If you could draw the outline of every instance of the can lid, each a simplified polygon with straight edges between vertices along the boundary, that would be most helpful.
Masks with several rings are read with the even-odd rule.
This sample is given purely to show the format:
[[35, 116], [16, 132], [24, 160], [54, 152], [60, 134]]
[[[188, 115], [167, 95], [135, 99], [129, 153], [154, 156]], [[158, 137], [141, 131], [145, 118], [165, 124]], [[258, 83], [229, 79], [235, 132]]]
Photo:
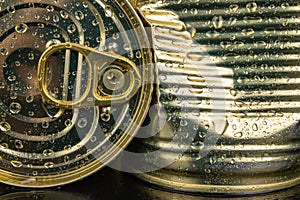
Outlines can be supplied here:
[[0, 1], [0, 116], [0, 180], [5, 183], [19, 186], [32, 187], [43, 187], [59, 185], [71, 182], [86, 176], [101, 168], [120, 153], [130, 141], [145, 117], [151, 98], [153, 69], [151, 63], [152, 59], [148, 40], [141, 21], [127, 0], [112, 1], [72, 0], [57, 0], [51, 1], [35, 0]]

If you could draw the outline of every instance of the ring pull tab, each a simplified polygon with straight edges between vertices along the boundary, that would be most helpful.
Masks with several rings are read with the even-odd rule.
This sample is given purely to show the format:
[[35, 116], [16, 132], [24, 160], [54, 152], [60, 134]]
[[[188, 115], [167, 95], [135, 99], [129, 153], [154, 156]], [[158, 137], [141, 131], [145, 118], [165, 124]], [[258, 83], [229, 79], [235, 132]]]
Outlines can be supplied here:
[[[50, 46], [42, 55], [38, 64], [38, 87], [42, 96], [47, 103], [60, 108], [68, 109], [95, 106], [107, 106], [113, 104], [118, 104], [126, 102], [136, 94], [141, 85], [141, 77], [138, 69], [135, 63], [124, 57], [110, 52], [101, 52], [89, 47], [74, 43], [61, 43]], [[58, 98], [49, 92], [48, 87], [50, 85], [48, 77], [49, 69], [49, 61], [52, 56], [61, 51], [66, 51], [65, 59], [70, 61], [71, 52], [77, 52], [79, 60], [77, 67], [77, 75], [75, 83], [75, 89], [70, 100], [68, 85], [70, 70], [70, 63], [66, 62], [64, 67], [63, 86], [63, 94], [61, 98]], [[82, 73], [83, 69], [86, 72], [83, 77]]]

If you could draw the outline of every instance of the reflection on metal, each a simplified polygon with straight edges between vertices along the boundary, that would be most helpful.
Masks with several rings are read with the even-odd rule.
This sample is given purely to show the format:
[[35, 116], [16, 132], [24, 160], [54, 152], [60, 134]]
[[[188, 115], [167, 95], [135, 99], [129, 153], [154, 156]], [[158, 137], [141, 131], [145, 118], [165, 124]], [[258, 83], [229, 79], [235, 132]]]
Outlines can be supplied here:
[[151, 100], [152, 88], [151, 82], [153, 74], [152, 55], [146, 32], [140, 19], [130, 4], [125, 0], [116, 1], [70, 0], [49, 1], [43, 0], [8, 0], [0, 2], [0, 179], [2, 183], [26, 187], [45, 187], [65, 184], [82, 178], [98, 170], [115, 157], [129, 143], [144, 119]]
[[[177, 158], [174, 163], [154, 172], [136, 175], [147, 181], [176, 190], [195, 192], [224, 193], [252, 193], [267, 192], [293, 186], [300, 183], [300, 142], [299, 121], [300, 117], [299, 84], [299, 3], [294, 1], [212, 1], [168, 1], [145, 0], [136, 2], [146, 19], [152, 24], [153, 38], [158, 76], [158, 103], [168, 114], [167, 126], [154, 137], [137, 142], [139, 152], [153, 152], [159, 150], [160, 154], [154, 159], [144, 159], [150, 166]], [[175, 138], [181, 137], [182, 141], [174, 143]], [[181, 151], [185, 152], [178, 156]]]
[[[74, 43], [63, 43], [57, 44], [51, 46], [41, 55], [38, 66], [38, 73], [39, 89], [43, 99], [48, 103], [60, 108], [68, 109], [92, 106], [108, 106], [117, 103], [124, 103], [134, 96], [141, 86], [141, 77], [139, 71], [134, 62], [131, 61], [127, 58], [111, 53], [100, 52], [92, 48]], [[88, 66], [85, 91], [81, 91], [80, 84], [81, 79], [76, 82], [76, 90], [74, 95], [77, 96], [76, 92], [80, 91], [82, 94], [79, 98], [70, 100], [57, 99], [50, 94], [47, 88], [49, 83], [47, 85], [47, 75], [49, 70], [49, 58], [54, 54], [63, 50], [77, 52], [84, 57], [84, 62], [86, 62]], [[69, 78], [66, 75], [64, 79]], [[111, 90], [112, 94], [108, 94]], [[65, 95], [68, 92], [64, 91]], [[77, 69], [77, 71], [83, 71], [81, 70]], [[82, 64], [78, 67], [82, 67]], [[70, 73], [68, 70], [66, 73]]]
[[90, 198], [85, 196], [73, 193], [61, 191], [52, 191], [48, 190], [50, 191], [37, 191], [19, 192], [15, 192], [4, 195], [0, 195], [0, 199], [3, 200], [21, 200], [28, 199], [43, 200], [62, 199], [84, 200], [90, 200]]

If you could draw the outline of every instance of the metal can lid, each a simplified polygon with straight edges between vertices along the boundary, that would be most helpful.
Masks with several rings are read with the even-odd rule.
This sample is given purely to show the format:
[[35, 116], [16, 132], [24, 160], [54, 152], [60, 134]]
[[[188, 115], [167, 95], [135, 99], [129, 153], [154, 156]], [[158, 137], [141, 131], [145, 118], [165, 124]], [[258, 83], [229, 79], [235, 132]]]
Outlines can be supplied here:
[[120, 153], [130, 141], [144, 118], [151, 99], [152, 87], [150, 83], [153, 75], [151, 61], [151, 54], [146, 34], [141, 21], [127, 0], [112, 1], [72, 0], [57, 0], [51, 1], [35, 0], [0, 1], [0, 112], [1, 116], [0, 125], [0, 180], [5, 183], [19, 186], [32, 187], [44, 187], [65, 184], [82, 178], [101, 168]]

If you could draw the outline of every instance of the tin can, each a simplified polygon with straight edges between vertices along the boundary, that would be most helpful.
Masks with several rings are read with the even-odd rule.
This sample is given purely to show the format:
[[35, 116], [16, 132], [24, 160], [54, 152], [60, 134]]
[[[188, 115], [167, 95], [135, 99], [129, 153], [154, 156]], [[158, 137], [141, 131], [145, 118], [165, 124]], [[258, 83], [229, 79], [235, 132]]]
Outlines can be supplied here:
[[162, 0], [164, 1], [139, 1], [140, 10], [152, 25], [153, 45], [155, 50], [157, 75], [156, 99], [154, 101], [158, 106], [158, 110], [151, 121], [147, 132], [150, 138], [138, 140], [136, 149], [146, 154], [145, 159], [144, 173], [137, 174], [138, 177], [155, 184], [176, 190], [195, 192], [224, 193], [254, 193], [267, 192], [293, 186], [300, 183], [299, 105], [299, 15], [300, 9], [298, 1], [224, 1], [220, 0], [212, 1], [201, 0], [181, 1]]
[[152, 87], [151, 83], [153, 74], [152, 57], [148, 40], [143, 24], [131, 4], [127, 0], [113, 1], [65, 0], [46, 1], [40, 0], [0, 0], [0, 7], [0, 157], [0, 182], [25, 187], [45, 187], [65, 184], [82, 178], [101, 168], [116, 156], [131, 140], [145, 116], [151, 100]]

